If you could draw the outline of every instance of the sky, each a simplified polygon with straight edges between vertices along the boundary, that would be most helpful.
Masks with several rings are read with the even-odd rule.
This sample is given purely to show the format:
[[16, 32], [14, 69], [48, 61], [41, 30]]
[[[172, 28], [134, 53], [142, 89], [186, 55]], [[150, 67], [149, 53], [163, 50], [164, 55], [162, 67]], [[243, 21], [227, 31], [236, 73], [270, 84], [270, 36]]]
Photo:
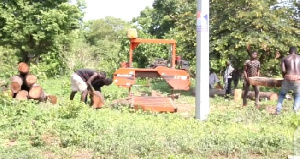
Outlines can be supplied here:
[[85, 11], [84, 21], [93, 20], [103, 18], [107, 16], [111, 16], [122, 19], [128, 21], [132, 20], [133, 17], [135, 17], [139, 16], [141, 11], [145, 9], [147, 6], [151, 7], [154, 0], [85, 0], [87, 5], [87, 7]]

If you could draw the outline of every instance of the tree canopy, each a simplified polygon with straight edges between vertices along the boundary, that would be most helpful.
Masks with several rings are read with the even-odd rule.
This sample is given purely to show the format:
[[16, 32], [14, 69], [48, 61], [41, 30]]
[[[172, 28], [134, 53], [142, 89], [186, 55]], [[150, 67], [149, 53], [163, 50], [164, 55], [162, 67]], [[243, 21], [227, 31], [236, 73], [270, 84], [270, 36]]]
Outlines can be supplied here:
[[43, 54], [47, 54], [53, 52], [59, 52], [63, 48], [65, 44], [68, 44], [68, 36], [72, 30], [74, 30], [80, 27], [80, 22], [83, 15], [81, 10], [83, 6], [81, 2], [76, 5], [72, 5], [66, 0], [59, 0], [61, 1], [53, 0], [44, 1], [36, 0], [5, 0], [1, 2], [0, 11], [0, 39], [1, 37], [0, 45], [8, 46], [18, 50], [21, 54], [22, 60], [28, 62], [29, 60], [29, 55], [35, 56]]
[[[276, 52], [280, 52], [283, 56], [287, 51], [289, 46], [300, 46], [299, 39], [300, 35], [299, 30], [299, 22], [297, 22], [293, 15], [295, 13], [293, 9], [289, 9], [284, 7], [273, 10], [270, 7], [276, 4], [276, 0], [261, 1], [259, 0], [243, 0], [239, 1], [221, 0], [212, 0], [210, 4], [210, 50], [211, 66], [219, 70], [224, 66], [226, 60], [231, 59], [237, 68], [242, 68], [243, 61], [249, 58], [246, 49], [249, 44], [252, 51], [258, 51], [260, 56], [260, 61], [262, 62], [265, 75], [277, 75], [277, 65], [278, 61], [275, 60]], [[153, 4], [153, 9], [146, 8], [135, 21], [143, 31], [148, 33], [158, 38], [175, 38], [178, 42], [177, 52], [183, 56], [192, 63], [192, 69], [195, 64], [196, 36], [195, 26], [196, 26], [196, 0], [155, 0]], [[153, 16], [148, 16], [150, 14]]]

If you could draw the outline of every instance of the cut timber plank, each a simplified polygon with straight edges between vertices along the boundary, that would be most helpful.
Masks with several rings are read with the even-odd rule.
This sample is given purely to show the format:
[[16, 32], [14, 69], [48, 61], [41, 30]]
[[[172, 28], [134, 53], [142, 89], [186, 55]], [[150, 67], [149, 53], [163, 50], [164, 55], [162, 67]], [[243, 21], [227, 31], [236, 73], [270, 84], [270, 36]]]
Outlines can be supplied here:
[[166, 97], [149, 97], [135, 96], [134, 95], [133, 100], [134, 109], [143, 109], [144, 111], [159, 112], [176, 112], [177, 110], [174, 104], [171, 100], [170, 98]]

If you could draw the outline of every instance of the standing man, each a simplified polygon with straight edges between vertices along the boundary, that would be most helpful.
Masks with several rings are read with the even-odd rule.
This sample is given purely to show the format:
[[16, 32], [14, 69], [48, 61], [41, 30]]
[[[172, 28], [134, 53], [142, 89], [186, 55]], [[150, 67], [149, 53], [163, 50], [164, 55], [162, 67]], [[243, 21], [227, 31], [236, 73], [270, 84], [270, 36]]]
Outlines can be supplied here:
[[[245, 79], [244, 84], [243, 104], [243, 106], [247, 106], [247, 96], [249, 89], [250, 85], [249, 83], [249, 79], [247, 78], [251, 77], [260, 76], [260, 63], [257, 59], [258, 55], [257, 52], [252, 52], [251, 55], [251, 59], [246, 61], [244, 65], [244, 75]], [[253, 86], [255, 93], [255, 103], [256, 107], [259, 107], [259, 87], [257, 86]], [[248, 48], [247, 51], [249, 52]]]
[[294, 96], [294, 108], [295, 113], [299, 110], [300, 106], [300, 55], [297, 54], [297, 50], [296, 47], [290, 47], [289, 51], [289, 55], [283, 58], [282, 61], [282, 75], [284, 79], [281, 88], [277, 105], [276, 112], [275, 114], [279, 115], [282, 108], [282, 104], [285, 97], [285, 96], [289, 90], [293, 90]]
[[82, 102], [85, 102], [86, 97], [88, 93], [88, 91], [94, 92], [94, 89], [92, 85], [92, 82], [97, 79], [105, 79], [106, 75], [100, 72], [97, 72], [93, 70], [89, 69], [81, 69], [74, 72], [71, 77], [71, 87], [72, 91], [70, 95], [70, 100], [73, 100], [77, 91], [78, 91], [82, 92], [81, 99]]
[[224, 81], [225, 97], [228, 97], [231, 93], [231, 89], [232, 77], [232, 73], [234, 70], [234, 69], [231, 64], [230, 61], [227, 61], [226, 64], [226, 69], [224, 73]]

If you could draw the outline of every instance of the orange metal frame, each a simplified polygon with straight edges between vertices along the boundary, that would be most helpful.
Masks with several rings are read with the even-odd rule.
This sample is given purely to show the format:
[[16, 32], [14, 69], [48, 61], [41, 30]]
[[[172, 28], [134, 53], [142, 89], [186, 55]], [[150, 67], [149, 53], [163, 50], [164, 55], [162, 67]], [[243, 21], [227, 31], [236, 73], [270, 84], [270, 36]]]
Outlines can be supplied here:
[[[129, 62], [125, 62], [121, 64], [121, 68], [118, 69], [114, 74], [114, 83], [121, 87], [129, 88], [129, 94], [132, 98], [132, 103], [135, 109], [142, 109], [146, 111], [161, 112], [176, 112], [177, 109], [171, 99], [167, 97], [157, 97], [131, 96], [131, 87], [134, 86], [137, 77], [160, 77], [164, 79], [169, 85], [173, 90], [189, 90], [190, 81], [188, 72], [184, 70], [175, 69], [176, 63], [175, 65], [176, 59], [176, 40], [158, 39], [147, 39], [133, 38], [130, 39]], [[136, 48], [140, 43], [147, 43], [168, 44], [172, 44], [171, 63], [171, 68], [166, 67], [162, 66], [158, 66], [155, 68], [132, 68], [133, 57], [133, 53]]]
[[129, 57], [129, 67], [132, 67], [133, 56], [133, 52], [136, 47], [141, 43], [149, 43], [166, 44], [171, 44], [172, 46], [171, 64], [171, 68], [175, 68], [176, 49], [176, 42], [175, 40], [163, 39], [149, 39], [133, 38], [135, 39], [130, 39]]

